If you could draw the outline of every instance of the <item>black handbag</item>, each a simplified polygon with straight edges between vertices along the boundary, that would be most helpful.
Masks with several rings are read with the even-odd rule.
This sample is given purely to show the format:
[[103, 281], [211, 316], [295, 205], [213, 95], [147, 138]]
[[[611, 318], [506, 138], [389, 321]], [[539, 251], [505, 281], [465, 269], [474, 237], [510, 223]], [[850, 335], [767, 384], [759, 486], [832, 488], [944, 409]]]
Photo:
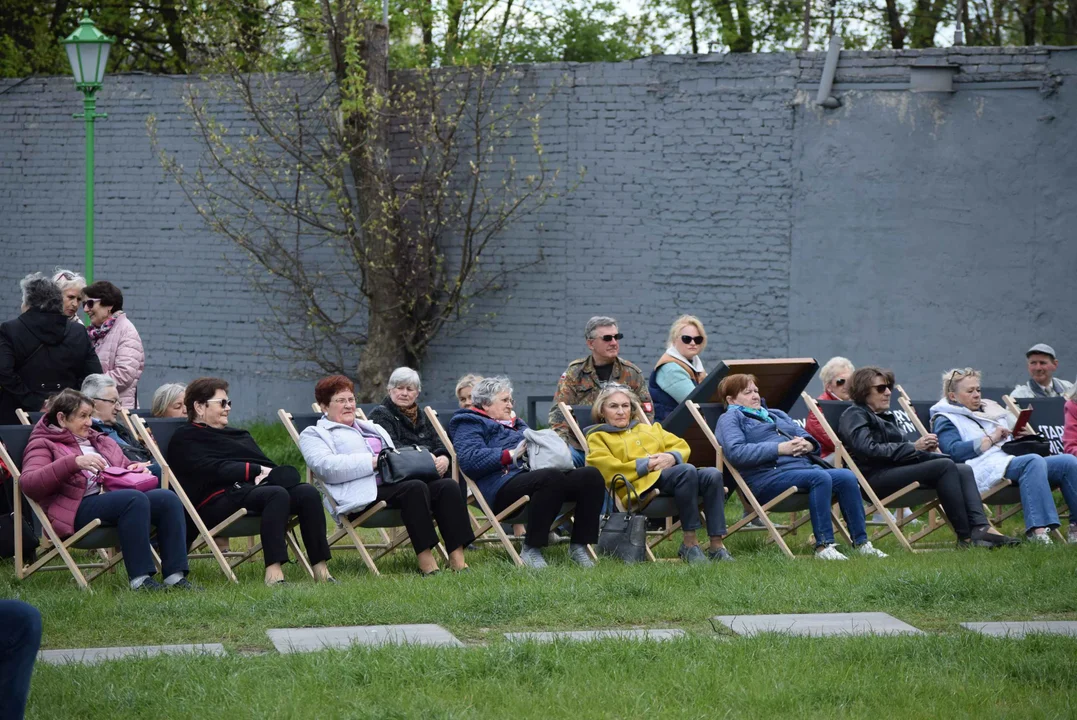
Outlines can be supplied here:
[[1038, 434], [1027, 435], [1008, 441], [1000, 446], [1004, 452], [1013, 456], [1019, 456], [1031, 454], [1036, 454], [1046, 458], [1052, 456], [1050, 443], [1045, 436]]
[[621, 558], [626, 564], [642, 562], [646, 557], [646, 519], [643, 515], [632, 512], [632, 499], [634, 495], [637, 509], [640, 503], [639, 495], [623, 474], [616, 474], [611, 481], [609, 493], [614, 498], [618, 483], [623, 484], [627, 490], [626, 501], [626, 512], [614, 512], [606, 518], [600, 530], [597, 551], [605, 555]]
[[394, 484], [407, 480], [415, 479], [430, 482], [438, 480], [440, 476], [437, 470], [433, 455], [427, 450], [419, 446], [406, 446], [397, 448], [385, 448], [378, 454], [377, 465], [379, 477], [383, 484]]

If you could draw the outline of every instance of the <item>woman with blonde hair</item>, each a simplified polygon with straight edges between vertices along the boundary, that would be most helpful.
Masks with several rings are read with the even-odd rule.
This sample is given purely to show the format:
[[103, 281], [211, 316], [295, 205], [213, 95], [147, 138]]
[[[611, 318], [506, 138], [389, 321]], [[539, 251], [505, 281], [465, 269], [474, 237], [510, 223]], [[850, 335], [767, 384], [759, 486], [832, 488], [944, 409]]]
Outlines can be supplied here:
[[649, 378], [648, 387], [654, 406], [654, 420], [660, 421], [670, 414], [695, 388], [708, 375], [699, 356], [707, 344], [706, 332], [701, 321], [697, 317], [685, 314], [677, 318], [670, 327], [667, 348], [656, 364]]
[[455, 387], [455, 395], [461, 409], [466, 409], [471, 407], [471, 394], [473, 386], [483, 379], [481, 375], [470, 373], [462, 376], [458, 381]]
[[163, 418], [171, 418], [186, 417], [186, 410], [184, 402], [186, 387], [185, 383], [166, 383], [157, 388], [152, 397], [151, 412], [154, 417]]

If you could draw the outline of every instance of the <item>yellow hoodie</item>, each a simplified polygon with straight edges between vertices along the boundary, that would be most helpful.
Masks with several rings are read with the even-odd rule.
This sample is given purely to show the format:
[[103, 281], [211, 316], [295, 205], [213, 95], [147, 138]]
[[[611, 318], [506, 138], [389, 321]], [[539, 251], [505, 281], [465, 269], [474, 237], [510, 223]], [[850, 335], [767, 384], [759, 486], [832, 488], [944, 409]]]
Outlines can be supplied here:
[[[600, 470], [608, 488], [614, 476], [621, 473], [640, 495], [657, 483], [660, 471], [646, 471], [646, 459], [651, 455], [664, 452], [672, 453], [679, 464], [687, 462], [690, 452], [689, 446], [685, 440], [664, 430], [659, 422], [649, 425], [633, 421], [627, 428], [619, 429], [608, 424], [598, 425], [588, 430], [587, 437], [588, 445], [587, 464]], [[619, 485], [617, 491], [620, 500], [624, 501], [628, 492]]]

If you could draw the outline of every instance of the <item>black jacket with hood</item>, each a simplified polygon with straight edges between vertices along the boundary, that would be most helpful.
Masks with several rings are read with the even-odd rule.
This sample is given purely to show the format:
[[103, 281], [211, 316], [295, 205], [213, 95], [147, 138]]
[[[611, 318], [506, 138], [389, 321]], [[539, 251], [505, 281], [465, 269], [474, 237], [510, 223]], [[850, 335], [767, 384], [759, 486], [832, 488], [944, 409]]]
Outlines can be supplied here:
[[21, 408], [28, 412], [39, 411], [50, 396], [65, 388], [79, 389], [86, 375], [102, 372], [101, 364], [91, 345], [85, 327], [60, 313], [29, 310], [18, 317], [0, 325], [0, 425], [19, 424], [14, 410]]

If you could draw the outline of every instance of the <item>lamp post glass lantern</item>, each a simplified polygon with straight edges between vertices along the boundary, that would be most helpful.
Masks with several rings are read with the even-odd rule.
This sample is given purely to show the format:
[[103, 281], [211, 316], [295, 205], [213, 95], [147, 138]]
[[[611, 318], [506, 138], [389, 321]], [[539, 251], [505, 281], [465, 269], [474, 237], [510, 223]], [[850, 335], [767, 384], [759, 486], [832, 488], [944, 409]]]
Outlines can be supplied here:
[[85, 275], [88, 283], [93, 283], [94, 231], [94, 120], [108, 116], [96, 112], [96, 93], [101, 87], [113, 38], [106, 36], [98, 30], [88, 15], [84, 15], [77, 29], [63, 41], [75, 81], [76, 88], [84, 94], [84, 111], [72, 117], [84, 120], [86, 131], [86, 205], [85, 228]]

